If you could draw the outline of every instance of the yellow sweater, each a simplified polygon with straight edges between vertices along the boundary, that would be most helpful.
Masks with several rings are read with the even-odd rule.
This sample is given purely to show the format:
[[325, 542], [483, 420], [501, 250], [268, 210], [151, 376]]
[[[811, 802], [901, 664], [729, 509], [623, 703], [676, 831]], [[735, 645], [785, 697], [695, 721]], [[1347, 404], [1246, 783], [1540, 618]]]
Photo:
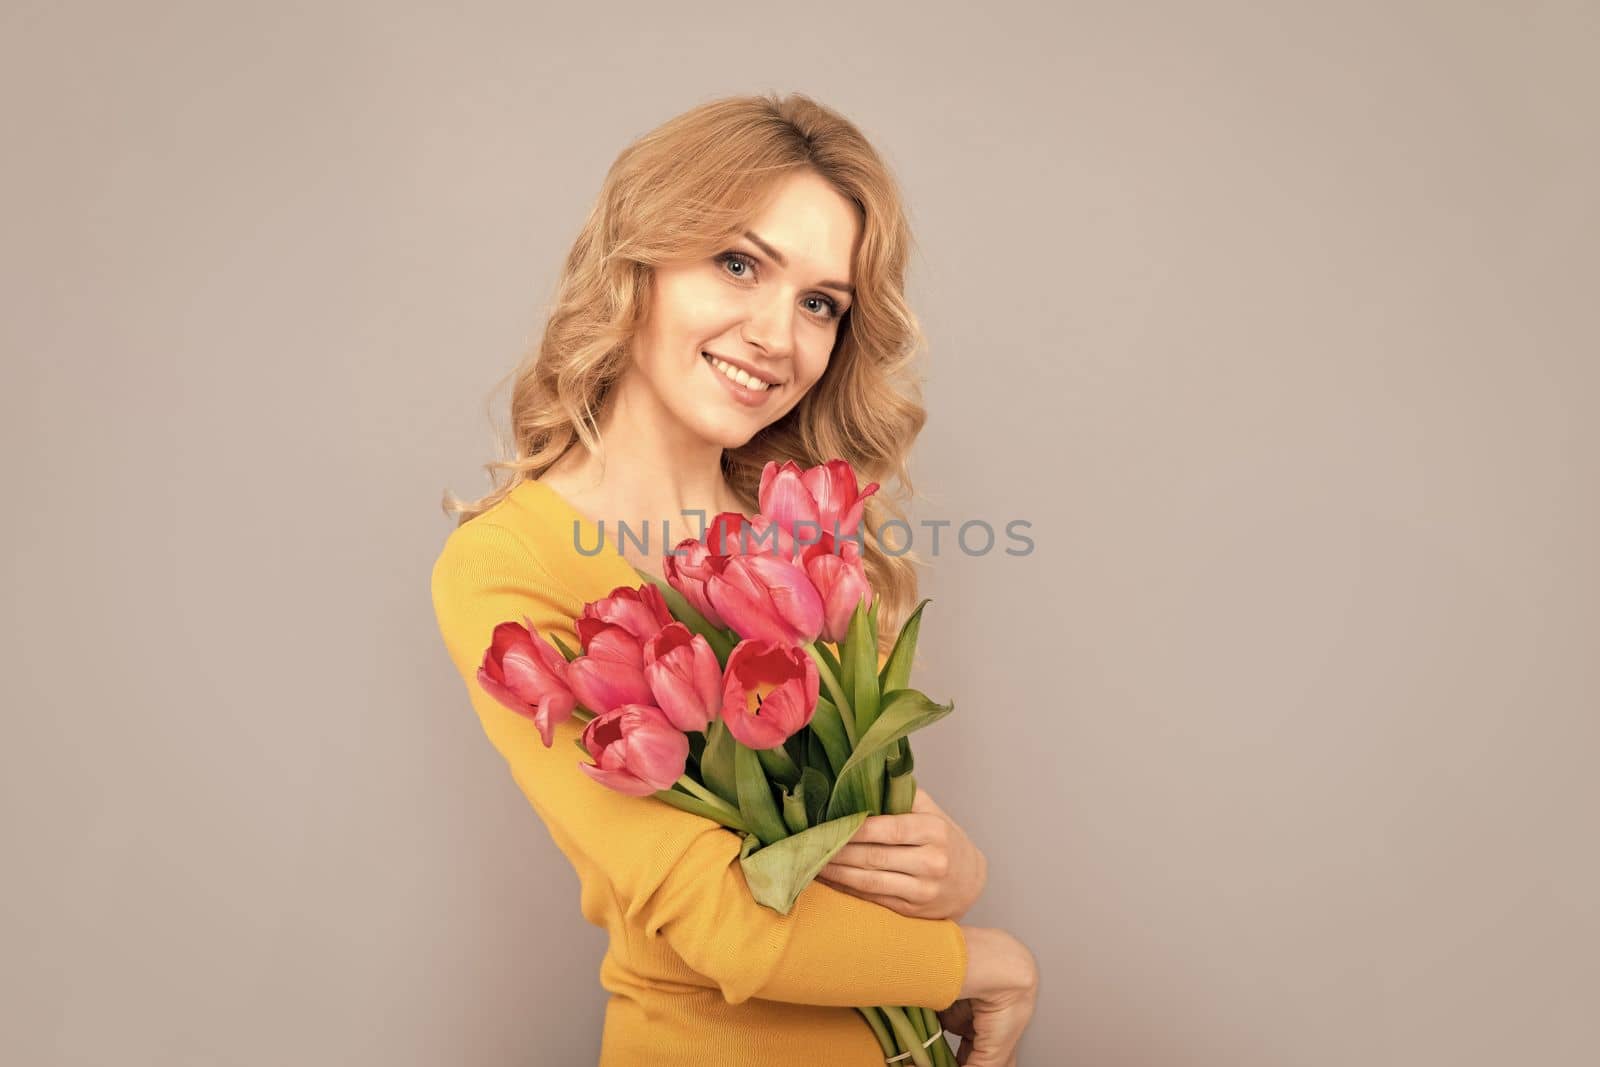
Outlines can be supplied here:
[[578, 771], [581, 725], [575, 718], [556, 726], [552, 747], [546, 749], [533, 722], [508, 710], [480, 689], [475, 676], [496, 623], [528, 617], [539, 630], [578, 648], [573, 622], [586, 602], [642, 581], [614, 546], [614, 530], [600, 553], [584, 556], [573, 540], [591, 551], [599, 536], [592, 523], [546, 485], [525, 480], [498, 504], [450, 532], [432, 571], [432, 595], [440, 631], [484, 731], [579, 877], [581, 914], [609, 932], [609, 948], [599, 966], [599, 982], [608, 991], [599, 1067], [787, 1067], [881, 1067], [885, 1057], [856, 1005], [912, 1005], [944, 1009], [956, 999], [967, 967], [966, 943], [956, 921], [912, 918], [814, 881], [802, 892], [789, 915], [780, 915], [752, 901], [738, 861], [740, 836], [714, 822], [648, 797], [632, 797], [607, 789]]

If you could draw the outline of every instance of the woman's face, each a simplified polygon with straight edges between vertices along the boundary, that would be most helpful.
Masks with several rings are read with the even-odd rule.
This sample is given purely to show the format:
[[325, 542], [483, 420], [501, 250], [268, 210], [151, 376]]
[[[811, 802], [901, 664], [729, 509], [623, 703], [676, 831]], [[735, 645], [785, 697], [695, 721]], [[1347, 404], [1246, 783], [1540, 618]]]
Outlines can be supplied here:
[[[838, 334], [839, 320], [851, 303], [852, 266], [861, 226], [857, 208], [814, 171], [802, 171], [783, 180], [772, 203], [728, 248], [709, 259], [660, 266], [656, 269], [650, 307], [634, 345], [634, 366], [665, 407], [701, 439], [724, 448], [736, 448], [789, 411], [824, 373]], [[728, 378], [728, 367], [711, 362], [711, 356], [775, 385], [759, 392]]]

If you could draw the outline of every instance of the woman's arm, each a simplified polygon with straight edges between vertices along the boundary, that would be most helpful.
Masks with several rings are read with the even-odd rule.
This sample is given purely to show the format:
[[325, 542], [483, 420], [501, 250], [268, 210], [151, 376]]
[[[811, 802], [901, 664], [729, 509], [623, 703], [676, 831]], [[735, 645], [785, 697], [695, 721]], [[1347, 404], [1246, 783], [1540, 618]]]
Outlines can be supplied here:
[[851, 839], [818, 873], [818, 880], [908, 916], [961, 920], [980, 896], [987, 882], [987, 857], [919, 785], [909, 813], [869, 816]]
[[475, 677], [496, 623], [526, 619], [542, 633], [556, 633], [575, 648], [570, 599], [517, 532], [479, 517], [452, 531], [432, 571], [432, 595], [441, 635], [486, 734], [507, 762], [513, 776], [583, 880], [585, 904], [597, 889], [613, 895], [630, 924], [665, 940], [686, 963], [720, 990], [730, 1004], [753, 997], [825, 1006], [912, 1005], [943, 1009], [954, 1003], [967, 973], [967, 950], [963, 931], [954, 921], [911, 918], [815, 882], [803, 891], [789, 915], [779, 915], [752, 900], [738, 861], [741, 837], [709, 820], [648, 797], [631, 797], [596, 784], [577, 769], [584, 756], [575, 743], [583, 726], [574, 719], [557, 725], [552, 746], [546, 749], [533, 723], [504, 707], [482, 690]]
[[958, 1061], [963, 1064], [1015, 1067], [1015, 1049], [1034, 1013], [1040, 982], [1036, 960], [1026, 946], [1004, 930], [964, 926], [971, 955], [969, 972], [957, 1002], [949, 1009], [939, 1011], [941, 1025], [964, 1038]]

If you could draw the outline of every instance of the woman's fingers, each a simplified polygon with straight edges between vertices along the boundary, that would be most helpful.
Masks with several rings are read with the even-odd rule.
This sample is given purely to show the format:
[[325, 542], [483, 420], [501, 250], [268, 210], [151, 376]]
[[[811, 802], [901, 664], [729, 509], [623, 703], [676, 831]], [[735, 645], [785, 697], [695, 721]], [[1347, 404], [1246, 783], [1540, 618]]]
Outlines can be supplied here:
[[975, 1014], [972, 1000], [959, 1000], [939, 1013], [939, 1025], [962, 1039], [962, 1047], [955, 1054], [956, 1064], [971, 1064], [975, 1067], [1016, 1067], [1016, 1046], [1032, 1014], [1031, 1003], [1003, 1003], [999, 1005], [979, 1005]]
[[869, 815], [850, 841], [857, 843], [873, 843], [891, 845], [937, 844], [946, 841], [949, 835], [948, 820], [942, 815], [929, 812]]
[[830, 858], [829, 865], [872, 870], [892, 870], [914, 875], [937, 876], [941, 874], [938, 850], [926, 847], [852, 842], [844, 845]]
[[885, 895], [866, 891], [833, 881], [818, 874], [815, 880], [837, 890], [880, 905], [907, 917], [925, 918], [930, 916], [924, 914], [926, 910], [924, 906], [897, 896]]
[[913, 904], [924, 903], [932, 899], [936, 888], [925, 880], [895, 871], [871, 870], [855, 867], [839, 866], [829, 863], [818, 872], [818, 876], [830, 881], [862, 892], [901, 898]]
[[[970, 1043], [972, 1054], [969, 1061], [972, 1067], [1015, 1067], [1017, 1045], [1033, 1013], [1035, 998], [1031, 992], [1015, 992], [978, 1000], [973, 1007], [974, 1038]], [[963, 1051], [967, 1051], [968, 1043], [963, 1040]]]

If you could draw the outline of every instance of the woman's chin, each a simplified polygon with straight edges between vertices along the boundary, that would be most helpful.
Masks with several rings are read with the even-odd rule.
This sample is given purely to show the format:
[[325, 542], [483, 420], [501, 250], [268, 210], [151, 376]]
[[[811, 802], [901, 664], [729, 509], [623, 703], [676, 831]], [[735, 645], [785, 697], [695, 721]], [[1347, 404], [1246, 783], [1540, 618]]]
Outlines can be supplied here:
[[725, 450], [740, 448], [748, 443], [763, 426], [756, 420], [719, 419], [698, 427], [698, 434], [702, 439]]
[[730, 403], [725, 397], [712, 397], [709, 403], [702, 395], [697, 403], [690, 402], [677, 409], [683, 422], [687, 424], [701, 440], [727, 450], [744, 446], [759, 432], [774, 421], [782, 413], [775, 404], [771, 411], [751, 409]]
[[723, 433], [713, 438], [722, 449], [729, 450], [740, 448], [748, 444], [755, 435], [756, 430], [747, 429], [737, 433]]

